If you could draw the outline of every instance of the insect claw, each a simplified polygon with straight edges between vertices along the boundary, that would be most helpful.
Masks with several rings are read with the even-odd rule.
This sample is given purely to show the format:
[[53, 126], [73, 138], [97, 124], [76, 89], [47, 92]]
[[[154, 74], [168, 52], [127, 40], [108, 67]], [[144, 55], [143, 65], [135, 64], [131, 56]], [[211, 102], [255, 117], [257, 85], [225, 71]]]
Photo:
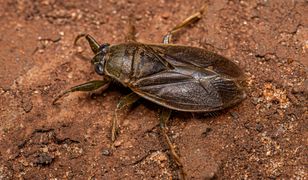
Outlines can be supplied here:
[[93, 53], [95, 54], [99, 52], [100, 45], [99, 44], [91, 35], [84, 33], [82, 33], [78, 35], [77, 36], [74, 41], [74, 46], [76, 46], [78, 41], [80, 40], [78, 39], [85, 37], [88, 42], [88, 43], [90, 46]]
[[82, 34], [77, 35], [74, 41], [74, 46], [77, 46], [77, 42], [78, 42], [80, 38], [87, 36], [89, 34], [84, 33], [80, 33]]

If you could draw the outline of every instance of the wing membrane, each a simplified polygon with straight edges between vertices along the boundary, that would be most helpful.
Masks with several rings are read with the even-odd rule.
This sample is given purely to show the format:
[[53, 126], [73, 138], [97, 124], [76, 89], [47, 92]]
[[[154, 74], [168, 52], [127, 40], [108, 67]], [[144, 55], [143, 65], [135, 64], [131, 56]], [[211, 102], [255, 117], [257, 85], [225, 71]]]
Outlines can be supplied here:
[[245, 96], [244, 91], [239, 87], [238, 81], [243, 75], [241, 71], [234, 63], [223, 57], [216, 54], [205, 51], [204, 49], [181, 46], [159, 45], [148, 45], [152, 53], [155, 52], [157, 57], [165, 64], [170, 64], [172, 68], [161, 71], [139, 79], [131, 83], [130, 88], [135, 92], [145, 98], [155, 102], [161, 105], [175, 110], [195, 112], [207, 112], [222, 109], [233, 105], [241, 101]]
[[215, 72], [221, 75], [229, 78], [244, 79], [244, 76], [240, 68], [233, 62], [224, 57], [212, 52], [200, 48], [192, 47], [177, 45], [157, 45], [148, 45], [151, 49], [162, 57], [166, 61], [173, 66], [196, 67], [202, 68], [211, 69]]
[[237, 103], [243, 99], [243, 93], [233, 81], [225, 79], [223, 79], [216, 75], [204, 77], [200, 79], [196, 79], [192, 77], [170, 70], [165, 72], [164, 72], [144, 78], [135, 83], [134, 84], [133, 91], [145, 98], [158, 103], [159, 104], [169, 108], [182, 111], [199, 112], [205, 112], [219, 110]]

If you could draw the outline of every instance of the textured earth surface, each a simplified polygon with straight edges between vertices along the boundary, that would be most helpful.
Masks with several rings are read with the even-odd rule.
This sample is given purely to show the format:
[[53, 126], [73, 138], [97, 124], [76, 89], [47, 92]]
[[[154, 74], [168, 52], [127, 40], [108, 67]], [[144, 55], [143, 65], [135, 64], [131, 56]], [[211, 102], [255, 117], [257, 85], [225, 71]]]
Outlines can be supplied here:
[[174, 112], [169, 125], [169, 134], [181, 157], [188, 179], [241, 179], [286, 178], [307, 179], [308, 153], [307, 149], [308, 141], [307, 103], [308, 89], [307, 71], [308, 61], [308, 2], [304, 0], [252, 0], [248, 1], [214, 0], [207, 1], [197, 0], [97, 0], [89, 1], [69, 0], [65, 1], [49, 0], [0, 0], [0, 171], [0, 179], [163, 179], [178, 178], [176, 167], [162, 138], [158, 125], [157, 114], [159, 107], [144, 100], [120, 113], [120, 135], [116, 142], [114, 148], [110, 148], [110, 129], [113, 112], [119, 99], [129, 91], [117, 86], [110, 88], [103, 93], [75, 93], [65, 97], [54, 107], [51, 103], [54, 97], [65, 89], [83, 82], [100, 78], [95, 73], [90, 63], [92, 54], [85, 41], [80, 41], [78, 48], [73, 46], [74, 39], [79, 33], [88, 32], [100, 42], [114, 44], [123, 42], [129, 29], [128, 25], [132, 18], [136, 29], [137, 41], [147, 43], [159, 43], [166, 32], [207, 3], [208, 10], [197, 24], [181, 31], [175, 36], [174, 43], [205, 48], [232, 59], [244, 70], [247, 77], [247, 99], [237, 106], [211, 116], [187, 113]]

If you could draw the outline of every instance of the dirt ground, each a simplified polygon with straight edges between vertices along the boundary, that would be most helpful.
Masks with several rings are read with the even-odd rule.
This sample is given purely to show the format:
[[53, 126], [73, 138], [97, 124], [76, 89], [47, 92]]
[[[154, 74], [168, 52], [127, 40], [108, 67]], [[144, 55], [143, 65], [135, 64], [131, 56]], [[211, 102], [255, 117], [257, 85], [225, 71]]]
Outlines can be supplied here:
[[62, 1], [52, 0], [0, 0], [0, 120], [0, 179], [177, 179], [177, 172], [166, 145], [162, 139], [158, 125], [157, 114], [159, 107], [144, 100], [139, 102], [131, 108], [121, 112], [120, 136], [115, 143], [116, 148], [110, 148], [110, 131], [112, 115], [118, 101], [127, 91], [119, 87], [112, 87], [100, 94], [77, 93], [64, 97], [56, 107], [51, 104], [54, 97], [65, 89], [86, 81], [100, 78], [94, 71], [90, 63], [92, 54], [86, 42], [82, 40], [79, 47], [73, 47], [74, 38], [80, 33], [88, 32], [100, 42], [114, 44], [123, 42], [127, 33], [129, 19], [134, 19], [138, 42], [159, 43], [166, 32], [207, 3], [208, 11], [196, 25], [182, 31], [175, 37], [175, 43], [205, 48], [232, 59], [244, 70], [247, 77], [247, 99], [237, 106], [213, 116], [195, 115], [188, 113], [175, 112], [170, 122], [169, 133], [181, 157], [188, 179], [273, 179], [280, 178], [307, 179], [308, 170], [308, 131], [307, 110], [308, 82], [307, 77], [308, 55], [308, 2], [304, 0], [252, 0], [248, 1], [214, 0], [207, 1], [197, 0], [190, 1], [182, 0], [73, 0]]

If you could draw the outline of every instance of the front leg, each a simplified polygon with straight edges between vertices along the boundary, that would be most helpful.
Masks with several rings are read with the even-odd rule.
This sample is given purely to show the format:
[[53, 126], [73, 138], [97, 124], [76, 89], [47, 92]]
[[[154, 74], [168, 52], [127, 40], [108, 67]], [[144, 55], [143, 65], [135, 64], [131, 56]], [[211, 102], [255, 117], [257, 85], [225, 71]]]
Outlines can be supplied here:
[[54, 99], [52, 104], [55, 105], [58, 100], [65, 95], [73, 92], [80, 91], [92, 91], [100, 88], [104, 86], [106, 87], [104, 88], [108, 88], [109, 84], [110, 84], [110, 80], [107, 78], [103, 79], [105, 80], [96, 80], [87, 82], [76, 86], [72, 87], [69, 89], [65, 91], [60, 94]]
[[80, 34], [75, 38], [74, 45], [77, 45], [78, 40], [81, 38], [85, 37], [89, 44], [93, 53], [95, 54], [99, 52], [100, 45], [98, 43], [92, 36], [88, 34], [82, 34], [84, 33]]

